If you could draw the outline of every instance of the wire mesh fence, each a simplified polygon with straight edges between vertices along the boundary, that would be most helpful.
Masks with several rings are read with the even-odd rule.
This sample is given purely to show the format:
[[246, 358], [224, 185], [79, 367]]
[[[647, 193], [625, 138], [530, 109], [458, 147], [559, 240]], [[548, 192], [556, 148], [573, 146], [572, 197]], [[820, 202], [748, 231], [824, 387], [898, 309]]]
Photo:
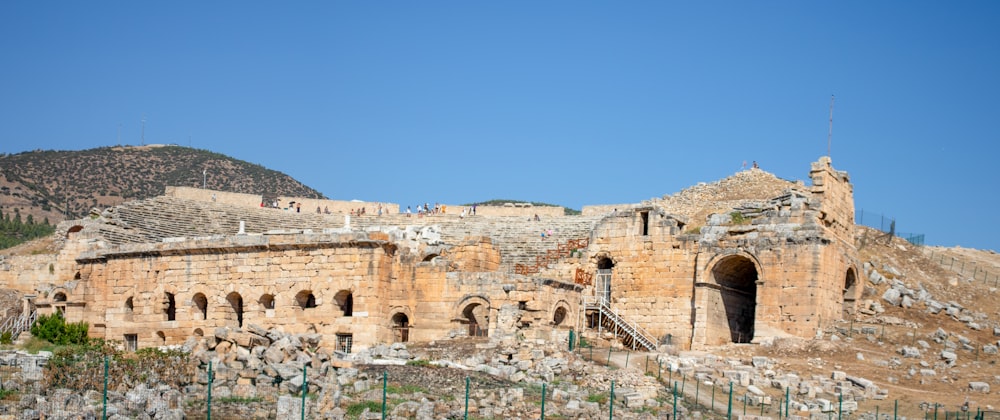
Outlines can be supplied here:
[[916, 233], [907, 233], [896, 230], [896, 221], [894, 217], [863, 210], [856, 211], [856, 224], [870, 227], [906, 240], [912, 244], [920, 246], [924, 245], [925, 238], [924, 234]]

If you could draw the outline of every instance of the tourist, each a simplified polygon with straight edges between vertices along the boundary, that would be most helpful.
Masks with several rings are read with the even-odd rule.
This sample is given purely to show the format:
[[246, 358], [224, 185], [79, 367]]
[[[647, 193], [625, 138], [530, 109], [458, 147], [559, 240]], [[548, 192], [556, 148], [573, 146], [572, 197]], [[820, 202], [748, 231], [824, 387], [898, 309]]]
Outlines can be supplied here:
[[328, 206], [324, 206], [324, 213], [327, 214], [331, 214], [330, 210], [329, 210]]
[[411, 207], [409, 206], [407, 206], [406, 211], [406, 217], [411, 217]]
[[295, 208], [297, 213], [300, 213], [301, 209], [301, 202], [298, 203], [297, 202]]

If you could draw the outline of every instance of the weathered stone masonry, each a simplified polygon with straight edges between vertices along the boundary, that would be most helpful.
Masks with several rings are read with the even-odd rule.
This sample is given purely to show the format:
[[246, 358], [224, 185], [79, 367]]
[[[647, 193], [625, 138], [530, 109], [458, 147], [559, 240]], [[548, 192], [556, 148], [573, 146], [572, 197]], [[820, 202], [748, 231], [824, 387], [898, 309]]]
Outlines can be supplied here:
[[[681, 195], [629, 205], [616, 205], [611, 212], [581, 216], [547, 216], [539, 223], [524, 217], [438, 215], [421, 218], [396, 214], [347, 218], [342, 215], [298, 214], [233, 204], [225, 194], [226, 203], [165, 197], [123, 204], [83, 220], [61, 223], [59, 233], [64, 240], [59, 255], [10, 258], [0, 263], [0, 285], [25, 292], [42, 312], [63, 311], [70, 321], [88, 321], [92, 335], [140, 347], [179, 344], [192, 335], [209, 335], [217, 328], [278, 327], [289, 333], [314, 332], [322, 335], [324, 344], [345, 350], [393, 341], [428, 341], [450, 336], [479, 335], [565, 340], [571, 327], [590, 335], [605, 329], [592, 303], [603, 299], [611, 308], [653, 335], [658, 343], [695, 348], [731, 342], [754, 342], [781, 335], [812, 336], [821, 325], [851, 313], [858, 295], [852, 188], [846, 173], [834, 170], [826, 157], [811, 165], [811, 187], [779, 180], [757, 169], [740, 173], [749, 180], [775, 180], [771, 195], [754, 199]], [[707, 217], [683, 210], [682, 202], [713, 209]], [[538, 274], [513, 274], [516, 263], [538, 266]], [[555, 251], [578, 240], [586, 246], [566, 254]], [[549, 229], [556, 233], [549, 238], [538, 234]], [[711, 185], [698, 189], [703, 193], [714, 191]]]

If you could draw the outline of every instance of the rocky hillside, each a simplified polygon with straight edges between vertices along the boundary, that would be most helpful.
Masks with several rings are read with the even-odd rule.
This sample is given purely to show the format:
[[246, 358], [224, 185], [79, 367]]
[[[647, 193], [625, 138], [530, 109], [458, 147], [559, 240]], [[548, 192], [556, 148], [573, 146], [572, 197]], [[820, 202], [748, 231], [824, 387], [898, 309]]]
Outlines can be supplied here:
[[[34, 151], [0, 156], [0, 206], [5, 212], [17, 208], [24, 217], [31, 213], [37, 221], [47, 219], [53, 224], [68, 218], [77, 218], [85, 215], [93, 208], [119, 204], [127, 200], [147, 198], [163, 194], [166, 186], [201, 186], [205, 180], [207, 188], [226, 191], [255, 194], [274, 194], [318, 198], [323, 198], [322, 194], [285, 174], [254, 164], [209, 151], [177, 146], [149, 145], [141, 146], [106, 147], [79, 151]], [[209, 172], [207, 178], [202, 175], [206, 168]]]
[[666, 195], [657, 203], [665, 208], [669, 213], [687, 217], [694, 223], [703, 223], [709, 214], [723, 212], [728, 213], [731, 209], [740, 207], [748, 202], [762, 202], [780, 196], [788, 189], [805, 189], [804, 184], [787, 181], [761, 169], [755, 168], [739, 172], [721, 180], [709, 183], [700, 183], [672, 195]]

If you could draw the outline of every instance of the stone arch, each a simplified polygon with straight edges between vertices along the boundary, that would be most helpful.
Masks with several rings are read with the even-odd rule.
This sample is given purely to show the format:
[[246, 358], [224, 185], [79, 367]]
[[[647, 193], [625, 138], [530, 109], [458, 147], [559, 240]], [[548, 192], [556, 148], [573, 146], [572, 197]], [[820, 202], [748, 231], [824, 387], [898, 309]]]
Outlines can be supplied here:
[[335, 294], [334, 299], [339, 308], [342, 312], [343, 316], [347, 317], [351, 317], [353, 313], [353, 293], [349, 290], [340, 290]]
[[160, 299], [157, 311], [163, 314], [166, 321], [176, 321], [176, 312], [177, 308], [176, 299], [177, 291], [172, 285], [164, 285], [161, 290], [163, 294]]
[[59, 290], [52, 295], [53, 297], [52, 299], [55, 310], [60, 314], [65, 315], [67, 302], [67, 293], [63, 290], [57, 289], [55, 290]]
[[491, 307], [490, 302], [486, 297], [475, 295], [464, 298], [457, 306], [458, 313], [454, 321], [466, 327], [468, 336], [477, 337], [487, 337], [490, 323], [490, 313]]
[[207, 320], [208, 299], [204, 293], [198, 292], [192, 296], [192, 304], [196, 309], [195, 313], [196, 317], [199, 315], [201, 320]]
[[193, 335], [199, 337], [203, 337], [204, 335], [204, 333], [202, 329], [200, 328], [195, 328], [193, 331]]
[[409, 337], [410, 319], [406, 313], [400, 311], [394, 313], [390, 319], [392, 324], [393, 338], [394, 342], [407, 342]]
[[83, 230], [84, 227], [81, 225], [74, 225], [67, 229], [67, 230], [65, 239], [69, 240], [74, 238], [75, 234]]
[[727, 343], [750, 343], [754, 337], [757, 305], [757, 289], [762, 277], [759, 262], [751, 255], [741, 252], [719, 256], [708, 264], [703, 275], [706, 281], [700, 284], [705, 294], [706, 304], [702, 315], [705, 322], [707, 344], [712, 345]]
[[552, 321], [552, 325], [559, 326], [565, 324], [568, 319], [570, 313], [570, 307], [568, 303], [564, 300], [560, 300], [554, 305], [552, 313], [553, 314]]
[[235, 321], [236, 327], [242, 329], [244, 312], [243, 297], [237, 292], [231, 292], [226, 296], [226, 300], [229, 305], [227, 313], [227, 321], [231, 322]]
[[311, 290], [302, 290], [297, 293], [295, 297], [296, 302], [300, 308], [304, 310], [318, 307], [315, 296]]
[[846, 270], [842, 292], [842, 315], [843, 319], [851, 319], [855, 315], [856, 307], [856, 301], [858, 293], [858, 282], [855, 267], [851, 266]]
[[134, 300], [133, 296], [129, 296], [125, 299], [124, 304], [124, 309], [126, 314], [132, 314], [134, 311]]
[[258, 300], [258, 302], [262, 309], [267, 310], [271, 310], [275, 309], [275, 295], [266, 293], [262, 294]]
[[158, 340], [159, 345], [166, 345], [166, 336], [164, 332], [165, 331], [157, 331], [155, 334]]
[[612, 277], [613, 269], [616, 264], [613, 258], [605, 253], [595, 257], [595, 263], [597, 267], [595, 279], [595, 296], [599, 302], [606, 303], [610, 303], [612, 294]]
[[432, 262], [435, 258], [439, 257], [439, 254], [435, 253], [433, 253], [425, 256], [421, 261], [424, 262]]

